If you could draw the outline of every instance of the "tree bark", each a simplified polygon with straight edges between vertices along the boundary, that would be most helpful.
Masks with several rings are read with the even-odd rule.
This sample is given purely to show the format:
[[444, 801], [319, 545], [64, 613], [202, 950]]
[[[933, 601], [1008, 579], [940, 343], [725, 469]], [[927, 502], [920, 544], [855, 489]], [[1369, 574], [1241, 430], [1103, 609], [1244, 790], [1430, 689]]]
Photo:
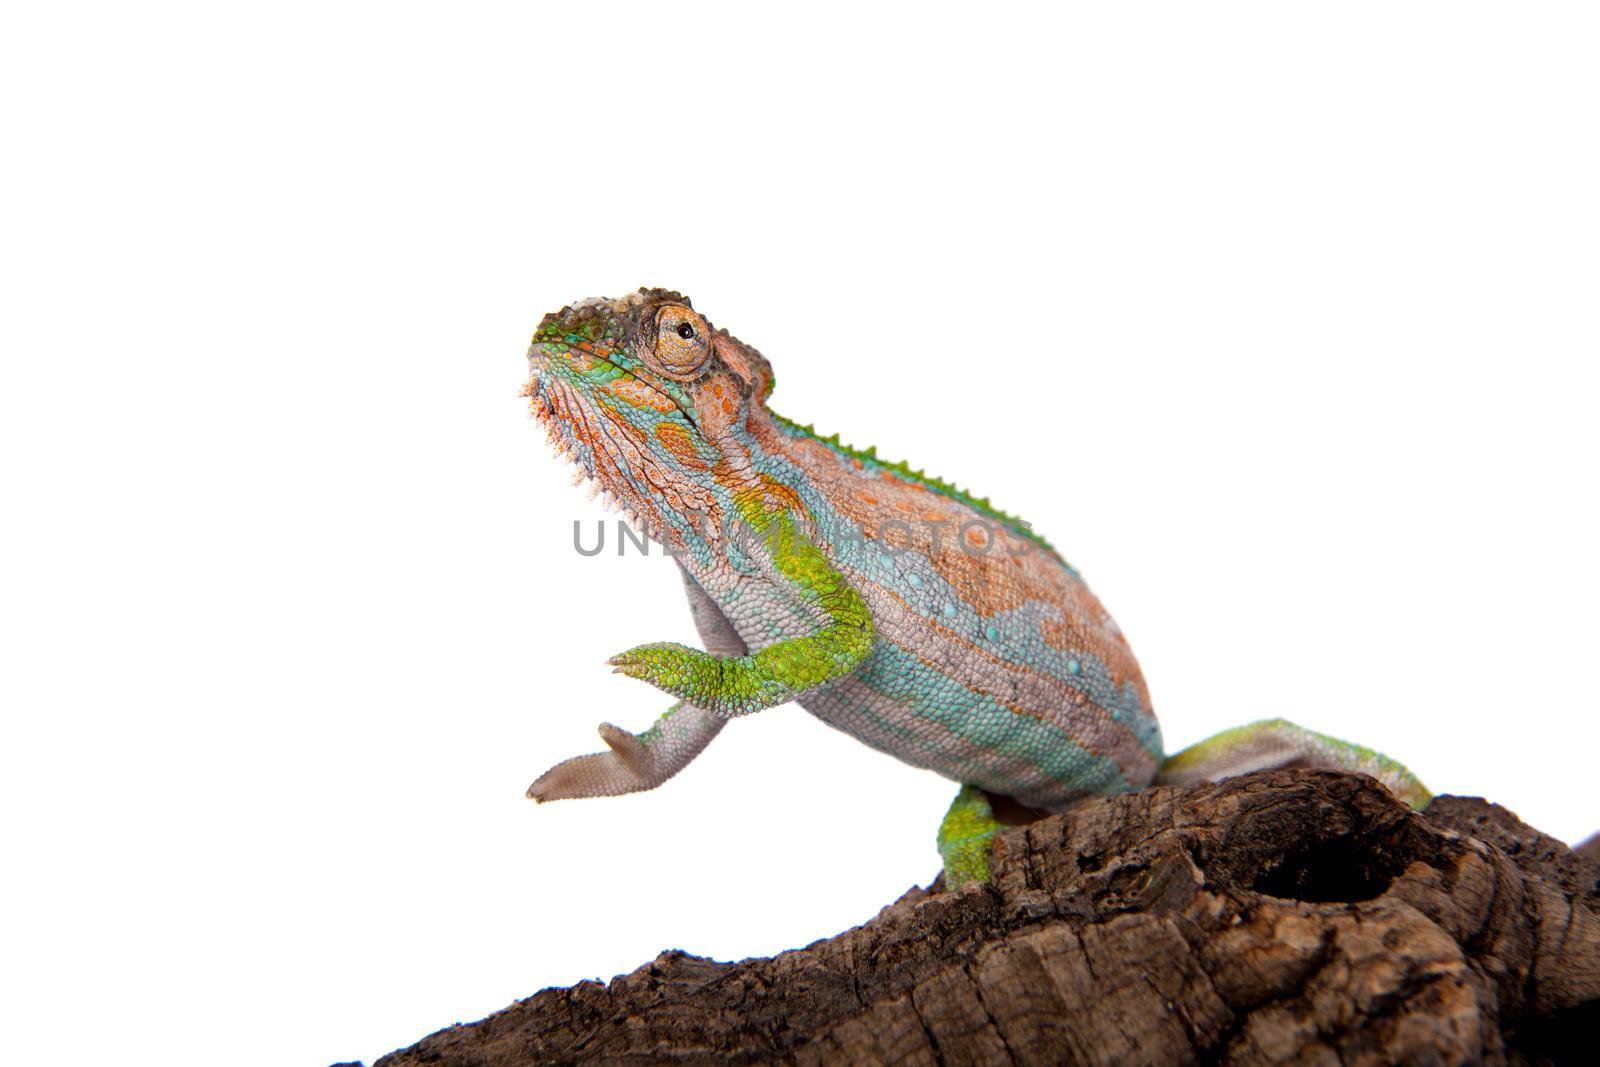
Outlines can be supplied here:
[[375, 1067], [485, 1067], [588, 1062], [1014, 1064], [1529, 1064], [1597, 1062], [1600, 1039], [1600, 865], [1477, 798], [1439, 797], [1419, 815], [1364, 776], [1291, 769], [1097, 800], [999, 835], [994, 854], [995, 883], [954, 892], [914, 888], [861, 927], [776, 957], [728, 964], [673, 951], [612, 982], [545, 990], [477, 1023], [449, 1028], [378, 1061]]

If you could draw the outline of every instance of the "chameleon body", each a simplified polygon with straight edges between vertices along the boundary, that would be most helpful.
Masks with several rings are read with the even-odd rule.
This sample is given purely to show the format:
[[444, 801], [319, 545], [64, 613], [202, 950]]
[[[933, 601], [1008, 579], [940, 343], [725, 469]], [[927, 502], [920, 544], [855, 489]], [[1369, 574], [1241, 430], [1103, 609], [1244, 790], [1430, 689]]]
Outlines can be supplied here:
[[1339, 767], [1372, 773], [1410, 803], [1424, 804], [1429, 794], [1404, 767], [1376, 753], [1274, 719], [1229, 731], [1168, 758], [1140, 669], [1123, 634], [1077, 572], [1032, 527], [952, 485], [789, 421], [768, 408], [773, 370], [759, 352], [709, 323], [677, 292], [646, 289], [620, 299], [590, 299], [544, 317], [529, 349], [531, 410], [557, 448], [597, 489], [677, 559], [704, 651], [673, 643], [647, 644], [612, 657], [614, 669], [662, 688], [677, 701], [655, 725], [637, 735], [605, 723], [599, 729], [608, 750], [558, 763], [527, 790], [536, 801], [627, 793], [655, 787], [691, 761], [730, 719], [794, 700], [826, 723], [887, 754], [962, 784], [938, 837], [948, 885], [984, 880], [998, 813], [1059, 810], [1084, 797], [1287, 765]]

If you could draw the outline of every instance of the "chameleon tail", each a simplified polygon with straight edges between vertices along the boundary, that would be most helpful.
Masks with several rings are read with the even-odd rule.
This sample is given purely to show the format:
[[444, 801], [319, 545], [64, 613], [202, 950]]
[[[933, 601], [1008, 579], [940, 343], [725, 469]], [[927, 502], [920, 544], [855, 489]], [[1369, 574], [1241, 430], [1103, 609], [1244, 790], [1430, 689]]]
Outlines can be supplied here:
[[1257, 770], [1290, 767], [1302, 767], [1354, 771], [1374, 776], [1400, 799], [1415, 808], [1423, 808], [1433, 796], [1415, 775], [1402, 764], [1380, 753], [1305, 728], [1281, 719], [1270, 719], [1230, 729], [1195, 744], [1166, 759], [1157, 775], [1155, 785], [1175, 785], [1224, 778]]

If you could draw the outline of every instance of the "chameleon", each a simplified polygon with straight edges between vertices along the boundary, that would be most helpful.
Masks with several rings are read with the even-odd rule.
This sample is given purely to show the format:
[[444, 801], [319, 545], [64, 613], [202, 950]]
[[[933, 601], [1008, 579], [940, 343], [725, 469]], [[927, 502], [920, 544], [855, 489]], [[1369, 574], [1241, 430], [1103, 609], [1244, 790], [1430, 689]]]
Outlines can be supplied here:
[[1028, 523], [937, 477], [787, 419], [767, 406], [775, 384], [772, 366], [758, 350], [716, 327], [677, 292], [646, 287], [622, 298], [585, 299], [542, 317], [528, 351], [530, 375], [522, 392], [558, 455], [576, 465], [575, 475], [676, 561], [702, 648], [658, 641], [620, 652], [608, 661], [615, 671], [653, 685], [675, 702], [641, 734], [600, 723], [605, 750], [558, 762], [526, 790], [538, 803], [654, 789], [684, 768], [734, 719], [794, 701], [817, 718], [880, 751], [960, 784], [935, 837], [947, 889], [989, 881], [991, 844], [1001, 826], [1058, 812], [1083, 799], [1291, 765], [1368, 773], [1413, 807], [1431, 796], [1409, 769], [1382, 754], [1275, 718], [1240, 726], [1167, 756], [1143, 676], [1125, 636], [1073, 566]]

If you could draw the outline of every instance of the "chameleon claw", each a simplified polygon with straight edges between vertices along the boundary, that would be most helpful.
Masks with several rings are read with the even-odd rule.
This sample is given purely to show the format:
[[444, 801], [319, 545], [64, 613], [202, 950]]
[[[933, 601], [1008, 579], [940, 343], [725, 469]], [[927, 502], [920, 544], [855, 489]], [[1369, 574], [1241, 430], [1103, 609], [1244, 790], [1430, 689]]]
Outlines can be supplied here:
[[650, 646], [640, 646], [614, 655], [608, 658], [606, 664], [612, 667], [613, 674], [622, 674], [634, 677], [641, 677], [637, 672], [644, 659], [641, 653]]
[[628, 769], [642, 777], [648, 774], [651, 762], [649, 751], [637, 736], [610, 723], [601, 723], [598, 728], [599, 735], [609, 748]]

